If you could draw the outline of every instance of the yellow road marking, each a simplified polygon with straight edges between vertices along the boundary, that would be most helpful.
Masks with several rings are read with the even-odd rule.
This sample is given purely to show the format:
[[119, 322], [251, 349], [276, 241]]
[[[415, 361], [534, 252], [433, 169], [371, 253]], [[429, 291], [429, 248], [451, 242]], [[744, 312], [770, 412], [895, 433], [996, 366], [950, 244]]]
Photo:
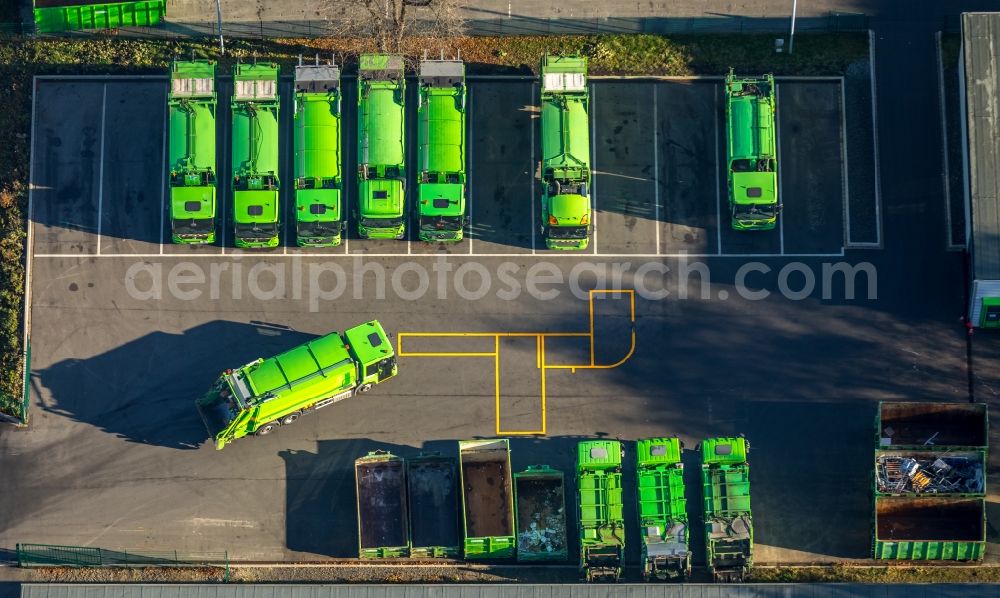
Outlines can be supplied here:
[[[589, 317], [589, 331], [583, 332], [399, 332], [397, 340], [397, 356], [402, 357], [492, 358], [494, 362], [494, 376], [496, 431], [496, 436], [529, 435], [545, 435], [547, 428], [547, 417], [546, 408], [547, 400], [546, 369], [570, 370], [573, 374], [579, 369], [610, 369], [622, 365], [634, 354], [636, 342], [635, 323], [635, 293], [632, 289], [609, 290], [590, 290], [588, 295]], [[541, 370], [541, 426], [539, 430], [521, 430], [505, 431], [501, 429], [501, 412], [500, 399], [501, 395], [500, 372], [500, 338], [523, 338], [533, 336], [536, 340], [536, 368]], [[630, 348], [623, 358], [613, 364], [596, 364], [596, 354], [594, 300], [596, 294], [616, 294], [629, 295], [630, 336]], [[454, 351], [442, 352], [405, 351], [403, 342], [405, 338], [481, 338], [494, 337], [494, 352], [458, 352]], [[590, 349], [590, 363], [565, 365], [547, 364], [545, 357], [545, 341], [546, 337], [561, 338], [588, 338]]]

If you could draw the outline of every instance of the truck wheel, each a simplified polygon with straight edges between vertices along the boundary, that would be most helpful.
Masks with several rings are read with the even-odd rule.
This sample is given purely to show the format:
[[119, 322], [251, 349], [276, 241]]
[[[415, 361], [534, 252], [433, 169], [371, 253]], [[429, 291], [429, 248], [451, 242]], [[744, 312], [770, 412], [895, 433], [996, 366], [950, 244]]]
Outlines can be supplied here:
[[269, 434], [275, 430], [279, 425], [277, 421], [273, 421], [267, 423], [263, 425], [255, 431], [255, 436], [264, 436]]
[[361, 393], [369, 391], [373, 386], [371, 383], [361, 385], [358, 389], [358, 392]]
[[289, 425], [293, 423], [299, 419], [300, 413], [296, 412], [288, 415], [281, 419], [280, 422], [283, 425]]

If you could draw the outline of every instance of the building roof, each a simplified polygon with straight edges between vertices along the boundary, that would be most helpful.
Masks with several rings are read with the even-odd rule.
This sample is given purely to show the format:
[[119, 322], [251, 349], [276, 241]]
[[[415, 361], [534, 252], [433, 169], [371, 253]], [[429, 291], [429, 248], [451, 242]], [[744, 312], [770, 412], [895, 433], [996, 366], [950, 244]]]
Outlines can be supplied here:
[[21, 587], [21, 598], [422, 598], [426, 597], [445, 598], [592, 598], [602, 597], [657, 598], [719, 598], [733, 596], [744, 598], [782, 598], [793, 595], [799, 598], [830, 598], [844, 596], [867, 598], [957, 598], [968, 596], [993, 594], [997, 587], [984, 584], [751, 584], [730, 586], [715, 584], [687, 584], [683, 585], [645, 584], [590, 585], [574, 584], [542, 585], [513, 584], [491, 585], [278, 585], [255, 584], [251, 585], [188, 584], [180, 585], [96, 584], [26, 584]]
[[974, 278], [978, 280], [1000, 280], [1000, 13], [963, 13], [962, 18], [963, 68], [965, 91], [965, 109], [967, 136], [968, 195], [970, 204], [971, 240]]

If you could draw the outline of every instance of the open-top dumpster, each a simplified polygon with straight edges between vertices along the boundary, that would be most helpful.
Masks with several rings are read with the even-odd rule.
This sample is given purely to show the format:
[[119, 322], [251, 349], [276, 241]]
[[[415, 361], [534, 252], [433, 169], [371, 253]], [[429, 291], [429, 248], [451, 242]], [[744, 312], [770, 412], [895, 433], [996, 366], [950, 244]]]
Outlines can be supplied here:
[[536, 465], [514, 474], [515, 492], [517, 499], [517, 561], [522, 562], [553, 561], [564, 561], [568, 556], [566, 529], [564, 474], [545, 465]]
[[458, 475], [455, 460], [436, 453], [429, 453], [407, 460], [407, 473], [411, 526], [411, 557], [430, 558], [454, 558], [460, 555], [460, 543], [458, 521]]
[[406, 470], [404, 459], [385, 451], [379, 450], [371, 452], [355, 461], [359, 539], [359, 557], [364, 558], [390, 558], [405, 557], [409, 555], [409, 527], [406, 494]]
[[515, 536], [514, 493], [510, 462], [509, 442], [505, 439], [459, 441], [464, 533], [464, 552], [466, 560], [509, 559], [515, 556]]

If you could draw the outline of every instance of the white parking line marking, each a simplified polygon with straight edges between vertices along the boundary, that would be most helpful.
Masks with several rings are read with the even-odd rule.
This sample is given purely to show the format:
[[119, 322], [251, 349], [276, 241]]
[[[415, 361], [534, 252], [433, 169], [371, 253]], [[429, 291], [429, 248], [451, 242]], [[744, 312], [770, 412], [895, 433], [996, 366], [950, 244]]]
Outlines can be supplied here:
[[716, 108], [714, 116], [715, 142], [715, 150], [714, 154], [715, 164], [714, 177], [716, 180], [716, 214], [717, 254], [721, 256], [722, 252], [721, 201], [720, 171], [719, 156], [719, 120], [718, 116], [719, 98], [719, 85], [715, 85], [714, 90], [715, 104]]
[[874, 32], [869, 29], [869, 49], [871, 97], [872, 123], [875, 171], [875, 197], [876, 243], [857, 244], [861, 245], [882, 246], [881, 234], [882, 230], [881, 209], [881, 183], [880, 166], [876, 87], [875, 48]]
[[596, 116], [595, 103], [596, 95], [593, 82], [590, 85], [590, 111], [591, 119], [590, 136], [591, 146], [590, 150], [591, 154], [591, 189], [590, 189], [592, 209], [592, 215], [591, 220], [593, 232], [592, 233], [593, 238], [591, 255], [598, 255], [598, 235], [597, 190], [596, 139]]
[[32, 99], [31, 138], [29, 154], [29, 174], [27, 224], [27, 236], [25, 248], [24, 305], [24, 319], [22, 335], [22, 354], [24, 361], [22, 384], [24, 388], [29, 388], [30, 368], [27, 358], [27, 350], [30, 337], [32, 306], [31, 299], [33, 262], [34, 258], [33, 236], [34, 204], [33, 192], [35, 180], [35, 148], [37, 136], [35, 132], [36, 122], [36, 112], [38, 93], [38, 87], [37, 76], [32, 80]]
[[99, 173], [98, 196], [97, 241], [96, 254], [101, 255], [101, 242], [103, 215], [103, 184], [104, 162], [105, 135], [106, 99], [107, 83], [103, 84], [102, 99], [101, 122], [100, 157]]
[[[229, 193], [231, 186], [231, 171], [230, 176], [226, 181], [220, 181], [217, 175], [217, 183], [222, 182], [221, 188], [219, 189], [218, 194], [221, 198], [220, 205], [220, 215], [219, 219], [221, 230], [221, 254], [226, 255], [227, 244], [226, 239], [226, 235], [228, 227], [227, 218], [228, 211]], [[222, 151], [221, 156], [224, 161], [229, 159], [229, 147], [231, 143], [231, 122], [232, 118], [231, 107], [226, 109], [227, 118], [224, 119], [221, 126], [222, 132], [221, 140], [222, 144]], [[218, 165], [218, 154], [217, 156], [217, 167]], [[217, 170], [221, 172], [222, 168]]]
[[[529, 170], [531, 205], [531, 251], [532, 255], [536, 254], [537, 243], [536, 238], [536, 230], [537, 226], [535, 220], [538, 207], [536, 204], [535, 187], [535, 169], [536, 165], [535, 148], [535, 126], [534, 111], [529, 108], [528, 112], [530, 135], [530, 159]], [[534, 105], [535, 89], [535, 84], [530, 85], [530, 96], [527, 106], [532, 109]]]
[[661, 254], [660, 233], [661, 224], [660, 221], [660, 199], [658, 179], [658, 170], [659, 166], [658, 151], [658, 119], [657, 96], [657, 86], [652, 84], [653, 94], [653, 118], [654, 158], [653, 163], [654, 203], [654, 217], [656, 250], [657, 254]]
[[[842, 186], [844, 227], [846, 232], [849, 228], [850, 204], [849, 179], [847, 139], [846, 118], [846, 86], [843, 78], [841, 78], [840, 85], [841, 107], [841, 124], [840, 137], [842, 160]], [[849, 237], [847, 237], [845, 232], [845, 244], [849, 243]]]
[[[776, 159], [780, 170], [777, 178], [778, 194], [779, 202], [783, 202], [784, 198], [781, 181], [784, 169], [781, 169], [781, 141], [779, 121], [783, 111], [780, 111], [774, 120], [775, 126], [776, 154]], [[781, 255], [785, 255], [784, 230], [784, 215], [778, 216], [779, 238], [779, 250]], [[775, 99], [776, 107], [781, 105], [780, 98], [780, 85], [775, 84]]]
[[473, 163], [472, 156], [473, 126], [473, 122], [468, 107], [472, 105], [472, 88], [467, 86], [467, 98], [465, 103], [466, 115], [466, 121], [468, 129], [466, 137], [467, 143], [465, 160], [466, 170], [466, 209], [468, 213], [468, 253], [470, 256], [473, 252], [473, 237], [472, 233], [473, 223], [473, 209], [472, 192], [471, 187], [468, 183], [472, 178], [470, 175], [470, 168]]
[[164, 240], [166, 213], [166, 190], [167, 168], [167, 127], [169, 116], [169, 108], [165, 101], [164, 106], [163, 141], [162, 142], [162, 155], [161, 162], [162, 166], [161, 179], [161, 200], [160, 223], [159, 254], [164, 254]]
[[948, 130], [946, 114], [946, 106], [947, 96], [945, 88], [943, 68], [943, 60], [941, 44], [941, 31], [936, 33], [936, 54], [941, 133], [943, 142], [942, 149], [942, 179], [943, 193], [945, 200], [945, 215], [947, 246], [949, 251], [959, 251], [964, 249], [964, 245], [956, 244], [952, 234], [951, 199], [949, 180], [949, 174], [950, 168], [948, 152]]
[[[777, 253], [728, 253], [724, 254], [708, 253], [672, 253], [598, 254], [559, 252], [545, 253], [543, 257], [562, 258], [587, 258], [620, 259], [625, 260], [639, 258], [751, 258], [841, 258], [845, 256], [845, 250], [833, 253], [791, 253], [782, 255]], [[295, 253], [287, 255], [241, 251], [229, 255], [236, 259], [257, 256], [268, 259], [281, 257], [304, 258], [349, 257], [388, 258], [400, 258], [404, 257], [425, 258], [452, 257], [463, 260], [469, 257], [482, 258], [523, 258], [528, 255], [524, 253], [492, 253], [469, 256], [464, 254], [418, 253], [408, 257], [404, 254], [382, 253], [369, 253], [357, 252], [352, 254], [334, 253]], [[161, 257], [159, 254], [61, 254], [35, 254], [34, 258], [144, 258]], [[164, 254], [162, 257], [189, 258], [219, 258], [218, 254]]]

